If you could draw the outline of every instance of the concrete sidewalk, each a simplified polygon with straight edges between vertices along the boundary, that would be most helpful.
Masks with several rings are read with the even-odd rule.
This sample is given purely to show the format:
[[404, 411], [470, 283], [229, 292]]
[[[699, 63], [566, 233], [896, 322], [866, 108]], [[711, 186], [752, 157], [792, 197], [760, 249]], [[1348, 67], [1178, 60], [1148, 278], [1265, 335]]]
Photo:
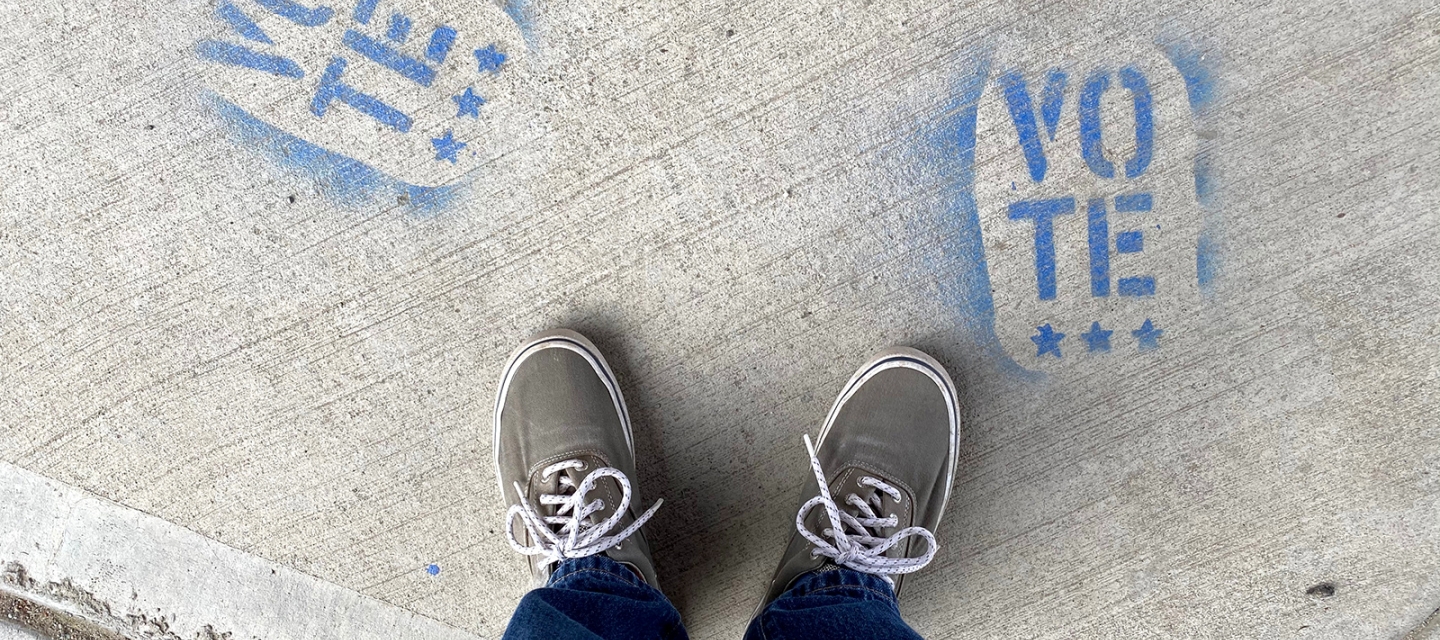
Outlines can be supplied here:
[[[806, 472], [801, 433], [814, 433], [840, 386], [871, 351], [895, 343], [931, 351], [955, 374], [964, 407], [961, 469], [933, 565], [908, 580], [901, 611], [926, 638], [1404, 638], [1440, 606], [1440, 7], [1427, 1], [1190, 3], [660, 2], [387, 0], [383, 2], [0, 2], [0, 131], [0, 462], [182, 528], [253, 561], [462, 634], [497, 637], [525, 586], [522, 560], [505, 545], [487, 428], [500, 364], [525, 335], [567, 325], [595, 339], [617, 370], [635, 421], [642, 500], [666, 499], [652, 529], [661, 581], [696, 638], [738, 637], [788, 536]], [[115, 571], [63, 576], [92, 593], [124, 593], [137, 569], [118, 556]], [[181, 580], [168, 597], [205, 586]], [[305, 636], [274, 626], [266, 638]]]

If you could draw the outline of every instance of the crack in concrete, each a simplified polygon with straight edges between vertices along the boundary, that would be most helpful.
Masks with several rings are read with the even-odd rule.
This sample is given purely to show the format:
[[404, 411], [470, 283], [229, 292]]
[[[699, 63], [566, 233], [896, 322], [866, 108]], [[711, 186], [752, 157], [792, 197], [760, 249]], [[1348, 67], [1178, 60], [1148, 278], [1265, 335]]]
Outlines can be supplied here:
[[1407, 633], [1402, 640], [1435, 640], [1440, 637], [1440, 608], [1437, 608], [1418, 626]]
[[219, 632], [207, 624], [191, 638], [180, 636], [170, 628], [170, 621], [162, 614], [156, 618], [144, 613], [117, 613], [113, 606], [67, 579], [57, 582], [40, 582], [31, 577], [22, 564], [12, 561], [5, 564], [0, 574], [0, 617], [54, 640], [235, 640], [230, 632]]

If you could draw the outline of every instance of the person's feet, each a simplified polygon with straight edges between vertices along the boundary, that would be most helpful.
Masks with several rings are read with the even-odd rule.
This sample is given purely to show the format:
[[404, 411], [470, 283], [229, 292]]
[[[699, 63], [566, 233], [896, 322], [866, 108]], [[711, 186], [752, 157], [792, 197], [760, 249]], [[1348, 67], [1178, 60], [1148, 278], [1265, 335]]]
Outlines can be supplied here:
[[808, 497], [797, 513], [794, 533], [757, 613], [782, 594], [799, 576], [831, 565], [884, 577], [899, 592], [903, 575], [920, 569], [932, 559], [937, 548], [933, 533], [944, 511], [954, 473], [959, 429], [958, 406], [954, 384], [938, 361], [915, 349], [893, 348], [873, 356], [848, 382], [830, 411], [813, 448], [805, 436], [813, 477], [806, 479]]
[[500, 380], [494, 420], [494, 446], [500, 489], [507, 503], [506, 535], [513, 548], [528, 556], [535, 585], [543, 584], [560, 561], [601, 553], [630, 567], [651, 586], [658, 586], [648, 544], [640, 528], [655, 512], [661, 501], [639, 516], [633, 444], [628, 413], [613, 372], [592, 343], [574, 331], [554, 330], [530, 338], [509, 360]]

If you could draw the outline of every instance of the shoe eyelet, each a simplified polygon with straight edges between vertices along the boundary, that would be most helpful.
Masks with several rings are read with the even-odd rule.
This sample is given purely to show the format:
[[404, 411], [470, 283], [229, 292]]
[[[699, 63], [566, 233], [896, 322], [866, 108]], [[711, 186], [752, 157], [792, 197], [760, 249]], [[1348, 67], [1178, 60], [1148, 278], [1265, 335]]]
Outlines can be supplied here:
[[583, 461], [579, 461], [579, 466], [577, 467], [577, 471], [585, 471], [588, 467], [588, 463], [582, 460]]

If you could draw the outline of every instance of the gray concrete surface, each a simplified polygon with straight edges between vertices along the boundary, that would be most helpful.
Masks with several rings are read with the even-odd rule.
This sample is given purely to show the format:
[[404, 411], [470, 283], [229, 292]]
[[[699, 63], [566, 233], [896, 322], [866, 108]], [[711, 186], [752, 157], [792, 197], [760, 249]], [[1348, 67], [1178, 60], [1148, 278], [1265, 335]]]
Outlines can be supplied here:
[[8, 524], [0, 535], [0, 622], [12, 617], [21, 625], [54, 640], [118, 640], [126, 637], [153, 640], [255, 638], [470, 640], [476, 636], [219, 543], [184, 528], [0, 462], [0, 520]]
[[[503, 542], [486, 426], [499, 365], [528, 332], [563, 324], [590, 334], [616, 366], [636, 420], [643, 499], [666, 498], [653, 530], [661, 580], [697, 638], [737, 637], [785, 541], [804, 471], [800, 434], [815, 430], [834, 394], [867, 352], [894, 342], [929, 349], [951, 368], [964, 394], [962, 463], [934, 564], [908, 582], [902, 612], [927, 638], [1399, 638], [1440, 608], [1440, 234], [1440, 12], [1432, 2], [811, 2], [657, 3], [384, 1], [415, 14], [410, 56], [441, 20], [460, 27], [460, 45], [426, 89], [338, 46], [351, 4], [312, 32], [247, 0], [235, 2], [306, 72], [298, 81], [201, 58], [197, 43], [208, 39], [261, 48], [215, 17], [216, 4], [112, 2], [0, 3], [0, 105], [0, 460], [145, 512], [235, 549], [486, 638], [498, 635], [524, 586], [523, 564]], [[1069, 73], [1042, 181], [1025, 162], [1000, 79], [1011, 70], [1026, 77], [1042, 132], [1044, 77], [1053, 66]], [[307, 114], [330, 55], [354, 58], [345, 78], [415, 116], [406, 134], [337, 101], [323, 118]], [[1032, 223], [1006, 214], [1018, 199], [1076, 197], [1076, 212], [1055, 218], [1056, 299], [1041, 299]], [[1114, 233], [1143, 230], [1143, 252], [1111, 255], [1112, 295], [1092, 295], [1086, 203], [1104, 201]], [[1101, 178], [1084, 156], [1078, 105], [1093, 70], [1112, 78], [1096, 107], [1117, 178]], [[1139, 68], [1153, 97], [1153, 159], [1139, 177], [1123, 177], [1142, 145], [1121, 68]], [[374, 169], [339, 173], [309, 147], [275, 142], [272, 125]], [[475, 118], [448, 116], [467, 81], [488, 99]], [[1090, 353], [1081, 337], [1094, 320], [1114, 331], [1111, 351]], [[424, 144], [451, 131], [470, 145], [450, 163]], [[1114, 197], [1141, 191], [1155, 195], [1151, 213], [1119, 213]], [[1029, 339], [1045, 324], [1067, 335], [1057, 359]], [[1153, 276], [1154, 296], [1120, 297], [1120, 277]], [[509, 56], [496, 75], [471, 51], [490, 41]], [[1151, 351], [1131, 334], [1145, 318], [1164, 331]], [[974, 164], [960, 140], [973, 112]]]

